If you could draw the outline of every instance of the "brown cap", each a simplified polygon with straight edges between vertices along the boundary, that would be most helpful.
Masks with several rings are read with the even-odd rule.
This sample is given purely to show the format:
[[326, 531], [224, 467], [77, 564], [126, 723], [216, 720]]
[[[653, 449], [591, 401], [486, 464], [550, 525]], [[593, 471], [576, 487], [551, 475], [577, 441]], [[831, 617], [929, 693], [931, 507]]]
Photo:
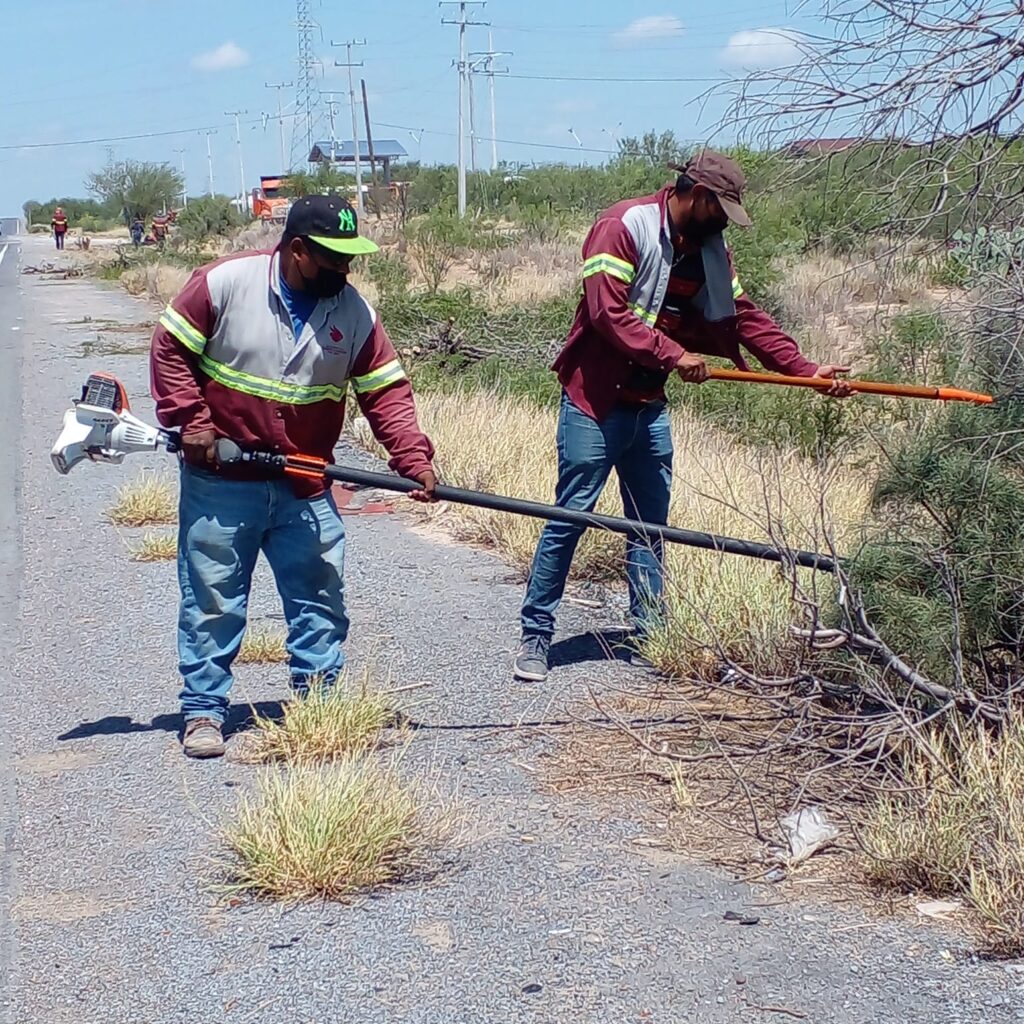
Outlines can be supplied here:
[[674, 169], [686, 175], [696, 183], [703, 185], [714, 192], [730, 221], [741, 227], [751, 227], [753, 222], [741, 204], [742, 192], [746, 185], [746, 178], [738, 164], [726, 155], [712, 150], [704, 150], [693, 157], [684, 165], [672, 165]]

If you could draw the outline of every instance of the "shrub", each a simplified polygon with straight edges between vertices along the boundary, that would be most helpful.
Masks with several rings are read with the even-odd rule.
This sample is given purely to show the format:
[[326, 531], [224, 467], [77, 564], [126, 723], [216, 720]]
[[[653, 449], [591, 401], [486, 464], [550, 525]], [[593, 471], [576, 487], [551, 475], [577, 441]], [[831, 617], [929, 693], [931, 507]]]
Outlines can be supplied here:
[[958, 691], [968, 686], [983, 695], [1001, 694], [1016, 683], [1024, 660], [1024, 607], [1020, 599], [1024, 578], [1024, 455], [1017, 439], [1024, 428], [1024, 404], [1014, 396], [1024, 393], [1024, 357], [1017, 347], [1021, 299], [995, 294], [990, 310], [981, 312], [964, 347], [961, 378], [966, 386], [991, 387], [1011, 395], [993, 406], [979, 407], [954, 404], [934, 412], [889, 450], [871, 501], [879, 526], [852, 568], [852, 580], [862, 590], [870, 619], [891, 645], [936, 679]]
[[215, 236], [223, 236], [242, 225], [243, 219], [228, 197], [218, 195], [197, 197], [190, 200], [187, 206], [178, 213], [175, 223], [175, 236], [177, 241], [186, 246], [195, 247]]
[[470, 234], [466, 224], [455, 216], [448, 214], [434, 213], [415, 224], [410, 231], [412, 256], [427, 286], [428, 293], [432, 295], [437, 293], [462, 250], [469, 242]]

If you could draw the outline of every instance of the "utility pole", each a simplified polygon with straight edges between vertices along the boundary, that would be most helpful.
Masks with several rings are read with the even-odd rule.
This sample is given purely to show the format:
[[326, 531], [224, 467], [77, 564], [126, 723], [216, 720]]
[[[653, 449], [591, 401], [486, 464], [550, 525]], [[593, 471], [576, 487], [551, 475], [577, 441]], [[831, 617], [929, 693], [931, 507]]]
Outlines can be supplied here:
[[239, 119], [241, 115], [246, 114], [246, 110], [224, 112], [226, 116], [233, 116], [235, 120], [236, 136], [236, 142], [238, 154], [240, 175], [240, 201], [244, 208], [246, 213], [249, 214], [250, 208], [245, 183], [245, 177]]
[[458, 6], [458, 19], [442, 19], [442, 24], [450, 24], [459, 26], [459, 57], [457, 64], [459, 74], [458, 143], [458, 216], [463, 217], [466, 211], [466, 178], [464, 124], [465, 92], [468, 69], [466, 58], [465, 33], [468, 26], [486, 26], [487, 22], [467, 20], [467, 7], [486, 7], [486, 0], [441, 0], [439, 6]]
[[187, 208], [187, 189], [185, 181], [186, 180], [185, 161], [184, 155], [186, 152], [186, 148], [182, 148], [173, 150], [179, 155], [181, 163], [182, 183], [182, 196], [183, 206]]
[[368, 151], [371, 169], [371, 179], [373, 190], [377, 188], [376, 164], [373, 144], [373, 140], [365, 79], [360, 80], [362, 95]]
[[488, 51], [469, 54], [478, 59], [473, 66], [474, 70], [482, 66], [489, 81], [489, 91], [491, 122], [491, 141], [492, 147], [491, 170], [496, 171], [498, 167], [495, 91], [494, 79], [496, 75], [509, 74], [508, 67], [497, 69], [494, 64], [495, 58], [514, 55], [511, 51], [498, 52], [493, 50], [493, 34], [489, 29], [488, 36]]
[[285, 175], [289, 169], [286, 155], [282, 95], [282, 90], [295, 87], [293, 82], [285, 83], [265, 83], [266, 88], [277, 90], [278, 98], [278, 118], [280, 141], [280, 174]]
[[363, 197], [359, 145], [359, 139], [356, 110], [356, 103], [352, 72], [352, 67], [363, 67], [363, 61], [353, 62], [351, 58], [352, 47], [366, 44], [366, 39], [355, 39], [340, 43], [332, 42], [332, 46], [346, 46], [347, 62], [341, 62], [335, 61], [335, 66], [347, 67], [348, 71], [350, 104], [352, 124], [353, 154], [357, 195], [357, 210], [361, 216], [365, 211]]
[[336, 144], [337, 140], [335, 119], [336, 117], [336, 109], [338, 105], [333, 93], [329, 93], [326, 103], [327, 107], [330, 132], [331, 150], [330, 156], [332, 167], [336, 159]]
[[214, 180], [213, 159], [210, 138], [212, 135], [217, 133], [216, 130], [208, 130], [203, 133], [206, 137], [206, 142], [208, 165], [208, 193], [211, 198], [214, 194]]

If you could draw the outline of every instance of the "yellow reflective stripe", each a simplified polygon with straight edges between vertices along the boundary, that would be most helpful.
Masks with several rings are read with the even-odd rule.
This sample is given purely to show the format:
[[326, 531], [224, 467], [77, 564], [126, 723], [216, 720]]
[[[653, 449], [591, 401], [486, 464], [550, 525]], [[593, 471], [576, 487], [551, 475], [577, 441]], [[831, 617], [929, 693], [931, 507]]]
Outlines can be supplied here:
[[357, 393], [363, 394], [382, 389], [406, 377], [405, 371], [398, 360], [396, 359], [364, 375], [352, 378], [352, 382]]
[[334, 385], [303, 385], [251, 375], [228, 366], [200, 353], [199, 366], [209, 377], [228, 388], [263, 399], [296, 405], [305, 405], [327, 400], [341, 402], [345, 396], [345, 388]]
[[583, 277], [586, 278], [598, 273], [606, 273], [621, 280], [627, 284], [632, 283], [635, 277], [635, 267], [626, 261], [607, 253], [601, 253], [593, 256], [585, 261], [583, 269]]
[[179, 340], [186, 347], [197, 354], [202, 354], [208, 339], [199, 331], [180, 314], [168, 304], [158, 322]]
[[732, 292], [734, 300], [738, 298], [743, 294], [744, 290], [737, 276], [732, 277]]
[[629, 308], [642, 320], [650, 326], [654, 326], [657, 321], [657, 314], [646, 310], [636, 304], [631, 304]]

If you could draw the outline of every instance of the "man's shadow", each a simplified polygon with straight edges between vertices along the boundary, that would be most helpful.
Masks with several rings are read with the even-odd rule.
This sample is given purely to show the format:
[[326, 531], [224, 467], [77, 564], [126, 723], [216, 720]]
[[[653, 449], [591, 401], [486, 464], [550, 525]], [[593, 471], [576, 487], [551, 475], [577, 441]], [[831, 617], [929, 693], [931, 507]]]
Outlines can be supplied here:
[[[137, 722], [126, 716], [109, 716], [94, 722], [83, 723], [58, 736], [59, 741], [78, 740], [101, 736], [111, 736], [160, 731], [169, 733], [180, 734], [183, 727], [181, 714], [162, 714], [154, 717], [148, 722]], [[256, 716], [278, 720], [283, 716], [283, 704], [279, 701], [266, 701], [253, 704], [236, 704], [231, 706], [226, 717], [223, 730], [225, 738], [251, 728]]]
[[549, 650], [549, 667], [553, 668], [590, 662], [609, 661], [629, 661], [629, 651], [624, 645], [632, 633], [627, 629], [609, 629], [598, 631], [592, 631], [555, 642]]

